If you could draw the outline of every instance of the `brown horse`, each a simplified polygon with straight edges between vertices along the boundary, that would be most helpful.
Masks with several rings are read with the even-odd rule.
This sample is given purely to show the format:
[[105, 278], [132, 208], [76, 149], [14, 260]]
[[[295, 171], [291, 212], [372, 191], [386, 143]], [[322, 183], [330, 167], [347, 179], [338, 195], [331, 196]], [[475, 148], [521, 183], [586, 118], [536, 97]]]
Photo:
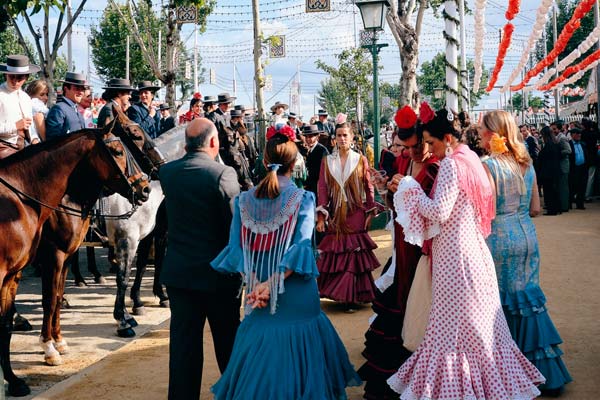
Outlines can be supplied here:
[[[90, 224], [90, 215], [80, 216], [54, 212], [46, 222], [42, 231], [42, 236], [36, 257], [36, 263], [41, 266], [42, 276], [42, 288], [44, 316], [40, 339], [40, 344], [45, 354], [45, 362], [49, 365], [62, 365], [62, 355], [68, 351], [68, 346], [61, 333], [60, 318], [61, 301], [64, 294], [64, 290], [68, 265], [65, 260], [74, 255], [81, 245]], [[132, 153], [144, 172], [150, 175], [156, 175], [157, 168], [164, 163], [164, 159], [155, 147], [151, 140], [139, 126], [128, 119], [125, 114], [120, 113], [113, 123], [106, 126], [118, 135]], [[98, 193], [91, 193], [87, 196], [73, 197], [68, 191], [61, 204], [69, 207], [90, 210], [98, 199]]]
[[43, 225], [53, 212], [78, 213], [84, 216], [85, 210], [60, 207], [60, 202], [67, 193], [75, 200], [98, 195], [103, 186], [129, 199], [132, 204], [140, 204], [148, 198], [149, 192], [148, 182], [136, 167], [132, 166], [128, 151], [114, 134], [95, 130], [85, 130], [67, 137], [29, 147], [0, 162], [0, 276], [2, 284], [0, 291], [0, 362], [11, 396], [23, 396], [29, 394], [30, 390], [26, 383], [13, 373], [10, 361], [10, 345], [15, 297], [21, 270], [33, 259], [40, 241]]

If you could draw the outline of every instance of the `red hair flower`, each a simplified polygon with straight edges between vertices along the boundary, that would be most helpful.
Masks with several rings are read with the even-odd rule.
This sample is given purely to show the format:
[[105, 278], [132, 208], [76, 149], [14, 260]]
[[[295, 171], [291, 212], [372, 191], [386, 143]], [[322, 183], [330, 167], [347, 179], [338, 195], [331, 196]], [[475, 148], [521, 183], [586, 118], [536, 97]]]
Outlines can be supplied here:
[[394, 120], [397, 126], [402, 129], [410, 129], [416, 124], [417, 120], [417, 116], [413, 109], [410, 106], [406, 105], [397, 111], [395, 115]]
[[196, 92], [193, 94], [193, 98], [196, 99], [201, 100], [202, 98], [202, 96], [200, 92]]
[[435, 111], [431, 108], [427, 102], [422, 102], [420, 108], [420, 112], [419, 116], [423, 124], [424, 123], [425, 124], [429, 122], [435, 118]]
[[275, 126], [270, 126], [267, 130], [266, 137], [267, 141], [277, 134], [279, 134], [288, 137], [288, 139], [292, 141], [296, 141], [296, 137], [294, 129], [287, 125], [281, 124], [276, 128]]

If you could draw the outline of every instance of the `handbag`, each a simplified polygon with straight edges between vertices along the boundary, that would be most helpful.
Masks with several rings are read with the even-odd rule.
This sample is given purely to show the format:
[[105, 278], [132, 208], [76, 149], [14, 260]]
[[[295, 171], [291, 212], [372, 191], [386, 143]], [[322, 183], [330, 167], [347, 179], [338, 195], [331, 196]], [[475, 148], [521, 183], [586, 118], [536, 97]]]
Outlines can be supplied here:
[[428, 324], [431, 305], [432, 293], [432, 283], [430, 257], [424, 254], [419, 260], [416, 269], [414, 278], [408, 296], [402, 332], [403, 346], [410, 351], [414, 352], [423, 340]]

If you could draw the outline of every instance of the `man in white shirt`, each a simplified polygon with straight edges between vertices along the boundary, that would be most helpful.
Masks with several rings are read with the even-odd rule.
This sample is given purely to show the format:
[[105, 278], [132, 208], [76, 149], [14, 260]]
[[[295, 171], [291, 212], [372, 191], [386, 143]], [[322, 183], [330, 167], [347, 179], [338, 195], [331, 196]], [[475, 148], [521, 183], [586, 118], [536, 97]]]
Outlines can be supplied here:
[[38, 66], [30, 64], [28, 57], [21, 55], [9, 55], [5, 64], [0, 64], [0, 73], [5, 74], [6, 82], [0, 85], [0, 159], [7, 157], [22, 149], [23, 149], [26, 139], [34, 144], [39, 142], [39, 137], [32, 132], [30, 137], [29, 129], [32, 123], [32, 104], [31, 99], [21, 88], [27, 80], [30, 74], [37, 73], [40, 69]]

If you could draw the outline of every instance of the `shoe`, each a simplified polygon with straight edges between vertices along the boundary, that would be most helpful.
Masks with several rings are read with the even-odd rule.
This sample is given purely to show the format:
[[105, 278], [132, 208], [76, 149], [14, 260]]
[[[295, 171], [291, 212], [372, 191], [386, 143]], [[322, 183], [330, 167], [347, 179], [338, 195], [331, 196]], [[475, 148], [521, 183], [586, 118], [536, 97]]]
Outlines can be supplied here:
[[578, 210], [583, 210], [587, 209], [583, 206], [579, 206], [575, 208]]
[[542, 215], [549, 216], [555, 216], [559, 214], [556, 212], [547, 212]]
[[542, 389], [540, 394], [544, 397], [553, 397], [555, 398], [561, 396], [564, 392], [564, 386], [560, 386], [560, 387], [552, 389]]

